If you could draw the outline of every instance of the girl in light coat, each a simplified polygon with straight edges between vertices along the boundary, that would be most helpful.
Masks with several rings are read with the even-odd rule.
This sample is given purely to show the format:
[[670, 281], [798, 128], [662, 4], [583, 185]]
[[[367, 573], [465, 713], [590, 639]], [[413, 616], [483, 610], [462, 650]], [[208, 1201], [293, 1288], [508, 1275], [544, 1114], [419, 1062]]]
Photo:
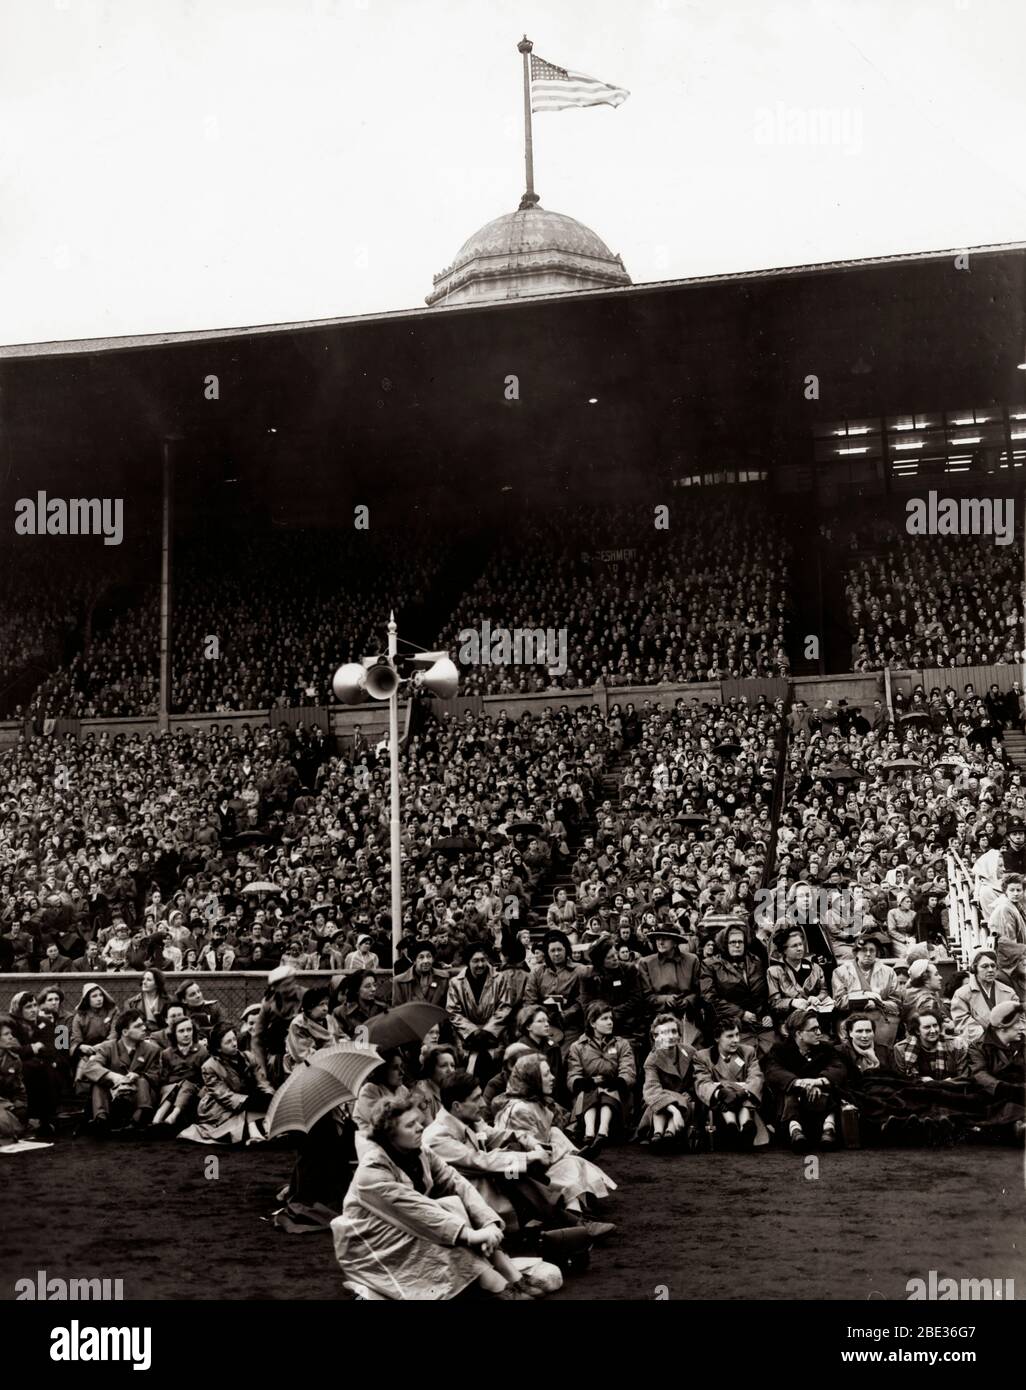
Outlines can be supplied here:
[[567, 1084], [574, 1099], [572, 1113], [574, 1118], [582, 1121], [584, 1140], [582, 1151], [587, 1156], [595, 1155], [609, 1138], [614, 1119], [622, 1130], [626, 1130], [629, 1120], [636, 1069], [632, 1047], [625, 1039], [614, 1036], [614, 1014], [611, 1005], [596, 1000], [587, 1008], [585, 1033], [571, 1045], [567, 1055]]

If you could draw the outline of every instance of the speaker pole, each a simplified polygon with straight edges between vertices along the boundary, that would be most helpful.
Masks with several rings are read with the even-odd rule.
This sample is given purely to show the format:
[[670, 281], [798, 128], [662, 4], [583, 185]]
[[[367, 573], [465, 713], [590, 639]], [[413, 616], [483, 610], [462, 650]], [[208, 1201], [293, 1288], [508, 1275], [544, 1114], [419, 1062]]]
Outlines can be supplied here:
[[[389, 698], [389, 736], [391, 804], [390, 821], [391, 899], [393, 957], [393, 965], [398, 956], [402, 925], [402, 911], [399, 764], [398, 729], [398, 683]], [[397, 654], [397, 625], [392, 611], [388, 625], [388, 655], [394, 665]]]

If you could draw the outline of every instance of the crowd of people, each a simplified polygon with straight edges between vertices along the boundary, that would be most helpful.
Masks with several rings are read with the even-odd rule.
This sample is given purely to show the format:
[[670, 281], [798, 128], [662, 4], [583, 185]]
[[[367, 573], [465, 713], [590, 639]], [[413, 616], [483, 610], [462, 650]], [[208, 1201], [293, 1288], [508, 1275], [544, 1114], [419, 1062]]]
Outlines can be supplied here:
[[787, 650], [790, 587], [787, 546], [778, 531], [765, 525], [765, 514], [707, 500], [673, 516], [666, 531], [657, 530], [653, 507], [630, 509], [610, 531], [607, 507], [579, 507], [532, 521], [529, 536], [501, 546], [477, 582], [461, 600], [439, 642], [456, 650], [461, 631], [480, 631], [485, 620], [506, 629], [567, 630], [566, 672], [494, 663], [468, 669], [463, 682], [467, 693], [492, 693], [687, 682], [786, 674], [790, 668]]
[[[435, 1004], [445, 1012], [417, 1046], [385, 1049], [381, 1066], [317, 1141], [350, 1157], [325, 1204], [322, 1162], [288, 1194], [286, 1222], [327, 1207], [346, 1276], [383, 1296], [449, 1296], [473, 1280], [497, 1296], [539, 1296], [503, 1251], [530, 1249], [548, 1264], [610, 1232], [600, 1214], [616, 1183], [595, 1161], [606, 1146], [632, 1140], [670, 1156], [711, 1148], [1019, 1140], [1022, 1132], [1024, 790], [1003, 755], [994, 711], [971, 691], [916, 692], [894, 722], [883, 712], [768, 702], [555, 708], [519, 717], [425, 715], [403, 750], [404, 918], [395, 955], [387, 907], [388, 761], [360, 737], [341, 755], [316, 725], [110, 738], [33, 738], [0, 753], [0, 946], [5, 970], [54, 975], [42, 989], [15, 990], [0, 1028], [0, 1121], [4, 1135], [54, 1134], [76, 1109], [89, 1134], [171, 1134], [199, 1144], [265, 1144], [267, 1105], [293, 1069], [318, 1048], [369, 1038], [390, 1005]], [[971, 864], [995, 945], [955, 972], [946, 912], [945, 855], [954, 848]], [[420, 1212], [407, 1275], [393, 1262], [381, 1288], [358, 1249], [377, 1249], [411, 1202]], [[267, 974], [265, 998], [243, 1009], [218, 998], [221, 970]], [[785, 736], [786, 796], [773, 865], [772, 800]], [[115, 1004], [109, 981], [124, 971], [142, 972], [137, 992]], [[455, 1197], [463, 1214], [458, 1246], [444, 1205]], [[438, 1248], [470, 1250], [474, 1260], [438, 1256]]]
[[1020, 563], [1014, 546], [995, 545], [991, 537], [909, 536], [896, 531], [882, 552], [857, 560], [848, 573], [845, 591], [852, 638], [852, 671], [878, 670], [886, 665], [910, 670], [1022, 662], [1023, 641]]

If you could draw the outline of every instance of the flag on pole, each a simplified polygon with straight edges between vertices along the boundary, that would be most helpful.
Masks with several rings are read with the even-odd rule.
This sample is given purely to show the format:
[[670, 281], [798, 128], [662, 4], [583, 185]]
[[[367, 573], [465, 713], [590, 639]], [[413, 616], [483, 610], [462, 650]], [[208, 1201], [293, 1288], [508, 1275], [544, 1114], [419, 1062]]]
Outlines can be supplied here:
[[598, 80], [581, 73], [559, 67], [539, 57], [532, 52], [530, 56], [531, 98], [531, 109], [534, 113], [576, 107], [606, 104], [617, 107], [625, 101], [630, 93], [626, 90]]

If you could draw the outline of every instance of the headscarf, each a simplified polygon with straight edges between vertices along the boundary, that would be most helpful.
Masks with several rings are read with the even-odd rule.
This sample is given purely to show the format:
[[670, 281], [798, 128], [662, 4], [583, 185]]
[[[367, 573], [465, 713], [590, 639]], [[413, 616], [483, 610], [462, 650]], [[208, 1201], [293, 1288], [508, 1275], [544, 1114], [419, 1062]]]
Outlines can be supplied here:
[[520, 1099], [544, 1105], [548, 1104], [548, 1099], [545, 1095], [542, 1080], [541, 1064], [544, 1059], [536, 1054], [527, 1054], [517, 1060], [510, 1073], [506, 1089], [506, 1096], [511, 1099]]

